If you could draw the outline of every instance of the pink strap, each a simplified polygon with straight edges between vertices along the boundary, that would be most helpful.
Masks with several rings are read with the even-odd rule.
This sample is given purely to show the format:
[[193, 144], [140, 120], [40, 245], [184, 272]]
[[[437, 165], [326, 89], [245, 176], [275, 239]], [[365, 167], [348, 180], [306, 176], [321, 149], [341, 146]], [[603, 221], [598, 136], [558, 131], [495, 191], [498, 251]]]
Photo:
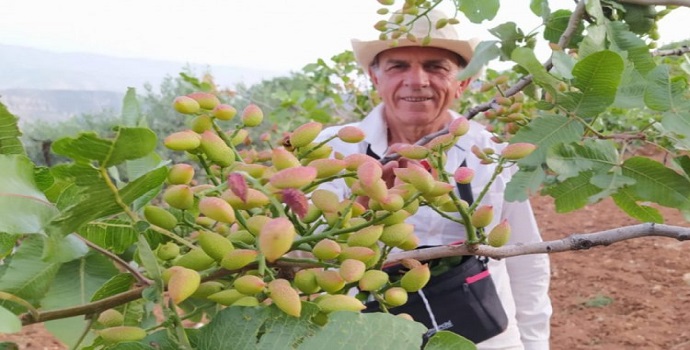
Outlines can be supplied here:
[[466, 278], [466, 283], [471, 284], [476, 282], [480, 280], [489, 276], [490, 275], [488, 270], [485, 270], [480, 273]]

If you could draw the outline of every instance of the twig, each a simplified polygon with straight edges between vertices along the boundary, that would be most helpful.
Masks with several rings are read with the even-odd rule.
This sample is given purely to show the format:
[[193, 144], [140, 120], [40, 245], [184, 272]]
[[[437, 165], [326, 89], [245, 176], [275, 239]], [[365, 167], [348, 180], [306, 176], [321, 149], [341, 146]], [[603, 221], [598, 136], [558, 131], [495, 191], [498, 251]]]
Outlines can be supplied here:
[[479, 255], [498, 259], [531, 254], [547, 254], [568, 251], [583, 250], [598, 246], [607, 246], [614, 243], [635, 238], [656, 236], [672, 238], [682, 241], [690, 240], [690, 228], [648, 223], [618, 228], [589, 234], [574, 234], [559, 240], [523, 244], [509, 245], [497, 248], [486, 245], [468, 246], [462, 245], [444, 246], [408, 251], [392, 254], [386, 264], [395, 264], [406, 258], [421, 260], [427, 260], [451, 256], [468, 255]]
[[152, 284], [152, 281], [144, 276], [136, 269], [116, 255], [105, 249], [99, 246], [79, 235], [75, 234], [78, 238], [82, 240], [86, 245], [104, 255], [131, 273], [141, 285], [148, 286]]

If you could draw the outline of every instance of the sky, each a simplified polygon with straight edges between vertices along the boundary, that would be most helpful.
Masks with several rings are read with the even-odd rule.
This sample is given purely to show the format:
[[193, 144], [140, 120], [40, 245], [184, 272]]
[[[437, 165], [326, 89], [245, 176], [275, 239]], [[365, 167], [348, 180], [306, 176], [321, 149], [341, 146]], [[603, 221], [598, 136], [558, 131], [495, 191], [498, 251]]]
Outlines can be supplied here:
[[[381, 5], [375, 0], [121, 0], [116, 1], [92, 0], [8, 0], [3, 2], [0, 12], [0, 44], [28, 46], [62, 52], [88, 52], [122, 57], [158, 59], [213, 65], [224, 65], [273, 70], [300, 70], [303, 66], [320, 58], [326, 59], [350, 48], [350, 38], [375, 39], [374, 22], [389, 17], [376, 14]], [[463, 18], [459, 29], [463, 37], [477, 37], [483, 40], [495, 39], [486, 30], [507, 21], [513, 21], [526, 31], [537, 29], [540, 20], [529, 11], [528, 0], [504, 0], [497, 16], [493, 21], [475, 25]], [[690, 17], [690, 8], [681, 8], [665, 18], [660, 24], [661, 44], [690, 37], [682, 21]], [[573, 0], [550, 0], [551, 9], [574, 9]], [[452, 2], [445, 0], [441, 7], [448, 12]], [[404, 1], [396, 0], [399, 7]]]

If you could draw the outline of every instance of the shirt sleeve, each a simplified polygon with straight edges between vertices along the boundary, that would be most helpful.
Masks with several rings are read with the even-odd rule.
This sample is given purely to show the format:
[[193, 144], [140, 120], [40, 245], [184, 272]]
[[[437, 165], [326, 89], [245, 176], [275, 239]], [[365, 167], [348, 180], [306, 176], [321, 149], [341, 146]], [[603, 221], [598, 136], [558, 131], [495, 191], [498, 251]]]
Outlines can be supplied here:
[[[516, 317], [522, 340], [526, 350], [549, 350], [550, 320], [552, 312], [551, 302], [548, 294], [550, 279], [550, 264], [548, 254], [533, 254], [506, 258], [506, 263], [516, 307]], [[503, 218], [507, 219], [511, 226], [512, 235], [509, 244], [541, 242], [541, 238], [531, 206], [528, 200], [521, 202], [505, 202], [503, 209]]]

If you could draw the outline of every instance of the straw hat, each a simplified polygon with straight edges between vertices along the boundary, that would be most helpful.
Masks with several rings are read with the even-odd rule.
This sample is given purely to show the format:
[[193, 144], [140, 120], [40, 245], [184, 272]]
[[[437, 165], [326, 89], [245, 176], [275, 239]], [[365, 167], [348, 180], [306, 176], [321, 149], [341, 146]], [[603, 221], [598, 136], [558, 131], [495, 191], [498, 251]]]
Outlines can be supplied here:
[[[436, 29], [436, 22], [440, 19], [449, 17], [437, 9], [433, 9], [426, 14], [427, 17], [421, 17], [414, 24], [410, 31], [418, 40], [412, 42], [404, 37], [399, 38], [396, 45], [394, 40], [379, 40], [363, 41], [356, 39], [352, 39], [351, 42], [355, 58], [360, 66], [367, 72], [369, 67], [377, 55], [383, 51], [396, 47], [407, 47], [412, 46], [441, 48], [456, 53], [469, 62], [473, 55], [475, 47], [479, 41], [475, 38], [467, 40], [461, 40], [458, 35], [453, 25], [448, 24], [439, 29]], [[432, 40], [426, 45], [422, 45], [422, 41], [428, 34]], [[402, 23], [407, 23], [415, 17], [406, 14]], [[390, 23], [400, 13], [396, 13], [389, 19]]]

